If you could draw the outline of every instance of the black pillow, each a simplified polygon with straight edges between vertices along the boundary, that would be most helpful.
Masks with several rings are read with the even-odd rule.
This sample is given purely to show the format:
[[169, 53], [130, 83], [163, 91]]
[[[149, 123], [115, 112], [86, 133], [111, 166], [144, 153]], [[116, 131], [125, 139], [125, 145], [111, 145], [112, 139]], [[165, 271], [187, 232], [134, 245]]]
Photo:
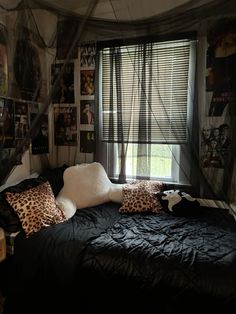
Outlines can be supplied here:
[[176, 190], [166, 190], [168, 191], [164, 191], [157, 194], [158, 199], [162, 205], [162, 209], [167, 212], [174, 215], [190, 215], [194, 213], [199, 209], [200, 205], [200, 203], [189, 194], [185, 193], [184, 191]]
[[68, 168], [68, 165], [64, 164], [63, 166], [46, 170], [38, 177], [44, 181], [49, 181], [50, 184], [55, 197], [58, 195], [64, 184], [63, 178], [63, 174], [66, 168]]
[[16, 232], [20, 230], [21, 228], [21, 223], [17, 215], [14, 210], [6, 200], [5, 197], [5, 192], [15, 192], [19, 193], [31, 188], [37, 186], [43, 182], [42, 179], [36, 178], [29, 178], [31, 179], [26, 179], [15, 185], [8, 187], [1, 192], [0, 195], [0, 226], [7, 232]]

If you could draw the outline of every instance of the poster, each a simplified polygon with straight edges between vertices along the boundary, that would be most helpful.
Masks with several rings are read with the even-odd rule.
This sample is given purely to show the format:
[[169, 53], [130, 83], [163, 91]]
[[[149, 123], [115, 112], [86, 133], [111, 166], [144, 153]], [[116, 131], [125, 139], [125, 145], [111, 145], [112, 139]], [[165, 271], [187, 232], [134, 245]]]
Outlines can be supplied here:
[[[48, 116], [47, 114], [43, 114], [40, 118], [40, 120], [36, 129], [35, 135], [32, 139], [32, 154], [42, 154], [49, 153], [49, 147], [48, 128]], [[31, 125], [36, 117], [37, 117], [38, 113], [32, 113], [31, 112], [30, 117]]]
[[29, 129], [28, 112], [28, 103], [24, 102], [16, 101], [15, 104], [15, 139], [24, 139]]
[[81, 95], [94, 95], [95, 91], [95, 70], [82, 70], [80, 71], [81, 77], [80, 76], [81, 87]]
[[57, 77], [61, 75], [61, 70], [63, 66], [63, 63], [59, 63], [57, 64], [53, 64], [51, 67], [51, 83], [53, 87], [52, 99], [52, 103], [57, 104], [63, 103], [67, 103], [70, 104], [75, 102], [74, 89], [74, 63], [69, 63], [66, 65], [62, 75], [56, 85], [54, 87], [54, 84], [57, 79]]
[[83, 124], [94, 125], [94, 100], [81, 100], [80, 105], [80, 123]]
[[236, 18], [225, 18], [212, 23], [209, 29], [207, 39], [208, 44], [206, 66], [206, 92], [207, 112], [208, 116], [224, 116], [228, 114], [232, 115], [236, 115]]
[[80, 134], [80, 152], [83, 153], [94, 153], [95, 147], [94, 135], [94, 131], [81, 131]]
[[225, 168], [229, 162], [230, 158], [231, 146], [232, 142], [230, 132], [230, 127], [226, 122], [221, 124], [215, 124], [211, 126], [205, 126], [201, 131], [201, 159], [203, 168]]
[[13, 100], [2, 98], [0, 98], [0, 147], [3, 148], [9, 148], [14, 147], [14, 113]]
[[86, 44], [81, 46], [80, 49], [80, 63], [81, 69], [86, 68], [95, 68], [95, 54], [96, 50], [95, 43], [89, 43], [91, 44]]
[[55, 107], [54, 110], [54, 137], [55, 145], [62, 146], [77, 146], [77, 107], [73, 106], [74, 107]]
[[8, 87], [8, 67], [7, 50], [6, 41], [7, 43], [6, 36], [6, 29], [4, 25], [0, 24], [0, 95], [3, 96], [7, 95]]

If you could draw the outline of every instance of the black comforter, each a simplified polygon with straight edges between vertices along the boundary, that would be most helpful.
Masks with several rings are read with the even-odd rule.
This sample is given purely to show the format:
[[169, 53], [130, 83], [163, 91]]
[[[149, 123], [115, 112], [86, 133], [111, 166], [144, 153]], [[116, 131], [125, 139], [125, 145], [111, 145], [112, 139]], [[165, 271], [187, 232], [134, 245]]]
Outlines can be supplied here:
[[174, 217], [167, 213], [155, 214], [122, 214], [118, 212], [119, 204], [109, 203], [97, 207], [80, 210], [66, 222], [43, 229], [27, 239], [22, 231], [17, 237], [15, 243], [15, 254], [11, 261], [11, 272], [9, 280], [5, 313], [18, 313], [21, 309], [25, 313], [93, 313], [116, 313], [121, 312], [138, 313], [198, 313], [205, 310], [230, 313], [230, 305], [235, 307], [236, 297], [236, 221], [224, 209], [200, 208], [197, 213], [188, 216]]

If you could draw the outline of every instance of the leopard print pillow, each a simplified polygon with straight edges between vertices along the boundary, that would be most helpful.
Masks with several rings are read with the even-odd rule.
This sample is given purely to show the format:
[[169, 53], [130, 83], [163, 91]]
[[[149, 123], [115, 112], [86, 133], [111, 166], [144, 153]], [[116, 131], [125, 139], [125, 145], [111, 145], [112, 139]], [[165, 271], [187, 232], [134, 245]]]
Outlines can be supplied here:
[[50, 185], [48, 181], [35, 187], [19, 193], [6, 192], [5, 195], [7, 201], [13, 208], [18, 215], [22, 225], [27, 237], [38, 231], [42, 228], [55, 224], [62, 222], [66, 219], [63, 211], [57, 204], [52, 190]]
[[163, 189], [163, 184], [158, 181], [140, 180], [132, 183], [128, 184], [123, 187], [123, 200], [122, 207], [118, 210], [123, 213], [144, 212], [154, 212], [156, 213], [161, 211], [162, 207], [159, 201], [155, 195]]

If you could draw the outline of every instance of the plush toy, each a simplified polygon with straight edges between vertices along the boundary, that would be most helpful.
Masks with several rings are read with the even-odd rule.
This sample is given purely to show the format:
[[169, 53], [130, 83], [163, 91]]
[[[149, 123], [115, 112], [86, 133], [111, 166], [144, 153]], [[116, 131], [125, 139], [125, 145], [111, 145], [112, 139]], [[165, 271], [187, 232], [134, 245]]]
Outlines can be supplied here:
[[192, 196], [182, 191], [178, 190], [169, 190], [158, 193], [157, 196], [162, 206], [163, 210], [169, 213], [177, 215], [184, 215], [192, 213], [197, 209], [199, 208], [200, 204], [196, 199], [192, 198]]
[[104, 168], [101, 163], [96, 162], [90, 163], [78, 164], [74, 166], [69, 167], [64, 171], [63, 175], [64, 185], [60, 191], [56, 199], [58, 204], [62, 205], [65, 210], [67, 216], [69, 215], [71, 216], [75, 211], [77, 209], [95, 206], [111, 201], [119, 203], [122, 203], [122, 192], [123, 184], [116, 184], [112, 183], [108, 177]]

